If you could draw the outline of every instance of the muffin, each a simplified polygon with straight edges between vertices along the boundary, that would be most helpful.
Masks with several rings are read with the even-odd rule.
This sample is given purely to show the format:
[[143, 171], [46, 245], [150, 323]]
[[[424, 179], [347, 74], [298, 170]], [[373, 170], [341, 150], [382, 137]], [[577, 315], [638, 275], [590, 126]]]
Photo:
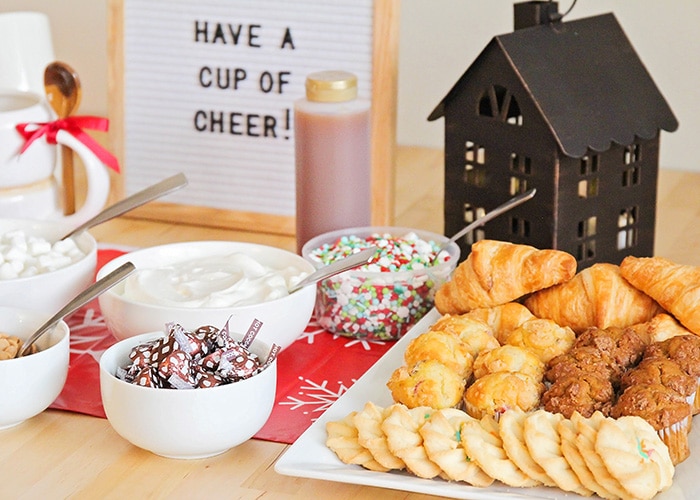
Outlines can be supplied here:
[[619, 397], [611, 412], [612, 418], [619, 418], [623, 416], [632, 415], [640, 417], [647, 421], [657, 432], [663, 442], [667, 445], [673, 464], [676, 465], [686, 459], [690, 454], [688, 435], [692, 418], [691, 407], [683, 397], [675, 391], [660, 384], [636, 384], [628, 387]]
[[594, 412], [599, 411], [607, 417], [610, 413], [614, 400], [615, 392], [609, 378], [602, 374], [591, 372], [581, 372], [576, 375], [558, 378], [544, 393], [542, 397], [542, 404], [544, 409], [552, 413], [559, 413], [569, 419], [574, 412], [577, 412], [586, 418], [590, 417]]
[[474, 309], [463, 315], [469, 318], [478, 319], [487, 323], [492, 330], [494, 335], [501, 344], [504, 344], [507, 337], [512, 331], [527, 321], [536, 317], [525, 306], [517, 302], [508, 302], [508, 303], [491, 307]]
[[605, 353], [616, 363], [625, 370], [637, 364], [641, 359], [647, 345], [640, 335], [631, 328], [609, 327], [604, 329], [592, 327], [580, 334], [575, 343], [575, 347], [586, 346], [592, 346]]
[[700, 337], [693, 335], [679, 335], [660, 342], [656, 342], [649, 345], [645, 350], [643, 356], [645, 358], [650, 358], [661, 357], [670, 359], [676, 362], [687, 373], [691, 376], [696, 377], [700, 377]]
[[600, 351], [595, 347], [591, 346], [573, 347], [570, 351], [552, 358], [547, 365], [547, 369], [545, 373], [545, 379], [550, 382], [554, 382], [559, 379], [578, 376], [581, 373], [595, 373], [613, 381], [620, 378], [623, 371], [607, 354]]
[[574, 344], [576, 338], [572, 329], [568, 327], [562, 327], [558, 325], [552, 320], [536, 318], [525, 322], [522, 325], [511, 332], [506, 339], [506, 344], [530, 348], [540, 359], [542, 362], [547, 363], [553, 358], [570, 350]]
[[498, 372], [488, 374], [478, 379], [465, 391], [463, 400], [467, 413], [477, 419], [490, 415], [498, 419], [502, 413], [511, 408], [519, 408], [524, 411], [529, 411], [539, 406], [544, 387], [543, 383], [529, 376], [513, 372]]
[[403, 404], [409, 408], [413, 408], [421, 406], [426, 406], [436, 409], [455, 407], [460, 403], [466, 385], [464, 379], [456, 372], [437, 360], [428, 359], [409, 366], [403, 365], [395, 370], [386, 384], [390, 391], [395, 402]]
[[[639, 365], [628, 371], [622, 376], [620, 388], [623, 392], [629, 386], [641, 384], [661, 384], [675, 391], [685, 398], [689, 404], [694, 405], [698, 385], [697, 380], [689, 375], [675, 362], [666, 358], [646, 358]], [[693, 407], [693, 414], [697, 413]]]
[[508, 345], [504, 345], [480, 353], [475, 360], [473, 366], [473, 374], [475, 378], [480, 378], [490, 373], [503, 372], [516, 372], [533, 377], [536, 380], [541, 381], [544, 375], [545, 365], [529, 348], [518, 346]]
[[481, 319], [469, 316], [465, 314], [459, 315], [445, 314], [430, 326], [429, 330], [438, 330], [450, 332], [459, 336], [472, 332], [487, 333], [493, 336], [493, 331], [489, 324]]
[[463, 379], [468, 380], [471, 376], [474, 359], [469, 350], [469, 346], [457, 336], [451, 333], [437, 330], [432, 330], [419, 335], [410, 341], [404, 354], [405, 363], [409, 366], [415, 365], [420, 361], [431, 359], [439, 361], [459, 374]]
[[[650, 344], [646, 349], [644, 353], [644, 359], [653, 358], [668, 358], [675, 362], [689, 375], [695, 378], [700, 385], [700, 337], [693, 334], [675, 336], [663, 341]], [[700, 397], [696, 394], [693, 411], [695, 413], [700, 412]]]

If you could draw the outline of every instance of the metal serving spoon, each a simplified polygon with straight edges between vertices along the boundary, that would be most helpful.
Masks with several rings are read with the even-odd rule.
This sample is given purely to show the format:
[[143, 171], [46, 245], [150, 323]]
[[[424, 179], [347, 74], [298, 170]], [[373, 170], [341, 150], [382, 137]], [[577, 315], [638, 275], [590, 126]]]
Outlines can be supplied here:
[[[52, 108], [60, 119], [70, 116], [78, 107], [81, 101], [82, 91], [78, 75], [71, 66], [65, 63], [56, 61], [47, 65], [44, 74], [44, 85], [47, 98]], [[62, 167], [63, 199], [64, 215], [69, 215], [75, 213], [75, 188], [73, 158], [73, 153], [71, 149], [64, 145], [60, 147]]]
[[91, 285], [69, 302], [29, 337], [15, 357], [20, 357], [24, 356], [34, 343], [42, 336], [66, 316], [72, 313], [127, 277], [131, 273], [136, 269], [132, 262], [127, 262]]
[[183, 173], [179, 173], [132, 195], [108, 207], [95, 216], [76, 228], [59, 239], [63, 240], [80, 233], [96, 225], [100, 224], [125, 213], [148, 202], [175, 191], [187, 185], [188, 181]]
[[295, 285], [289, 288], [288, 293], [293, 293], [308, 285], [314, 284], [322, 280], [340, 273], [367, 263], [376, 253], [378, 248], [373, 246], [335, 261], [317, 270], [303, 279]]
[[436, 260], [439, 254], [447, 248], [450, 244], [491, 220], [532, 198], [536, 194], [536, 189], [534, 188], [525, 192], [510, 199], [501, 205], [472, 222], [450, 238], [448, 241], [441, 245], [435, 255], [434, 260]]

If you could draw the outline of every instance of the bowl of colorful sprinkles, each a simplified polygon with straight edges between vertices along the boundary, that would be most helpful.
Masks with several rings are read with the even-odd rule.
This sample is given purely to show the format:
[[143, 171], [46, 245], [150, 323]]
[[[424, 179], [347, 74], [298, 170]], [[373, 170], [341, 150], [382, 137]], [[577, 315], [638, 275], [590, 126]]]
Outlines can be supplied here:
[[302, 248], [302, 255], [318, 268], [371, 246], [378, 246], [377, 256], [367, 264], [355, 269], [338, 274], [319, 283], [315, 307], [315, 316], [321, 327], [335, 334], [370, 340], [395, 340], [400, 338], [433, 307], [435, 291], [448, 279], [458, 263], [460, 251], [457, 243], [452, 243], [436, 257], [441, 245], [448, 241], [448, 237], [422, 230], [399, 227], [370, 226], [344, 229], [325, 233], [308, 241]]

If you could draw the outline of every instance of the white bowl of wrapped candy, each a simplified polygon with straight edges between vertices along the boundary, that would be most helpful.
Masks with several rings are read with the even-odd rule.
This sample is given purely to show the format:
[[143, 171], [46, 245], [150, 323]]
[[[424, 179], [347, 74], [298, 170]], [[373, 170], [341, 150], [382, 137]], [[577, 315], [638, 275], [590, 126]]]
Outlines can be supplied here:
[[0, 429], [12, 427], [41, 413], [53, 403], [63, 389], [67, 376], [69, 364], [69, 327], [62, 321], [44, 335], [34, 344], [31, 353], [19, 358], [15, 357], [23, 342], [48, 319], [50, 315], [31, 310], [0, 306], [0, 405]]
[[97, 258], [97, 242], [87, 231], [59, 242], [59, 239], [73, 227], [57, 221], [42, 221], [15, 219], [0, 219], [0, 305], [34, 309], [53, 314], [79, 293], [94, 282]]
[[269, 246], [249, 243], [225, 241], [194, 241], [161, 245], [130, 252], [109, 262], [98, 271], [97, 278], [102, 277], [127, 261], [133, 262], [137, 269], [132, 275], [99, 297], [99, 304], [110, 332], [119, 340], [141, 333], [160, 330], [168, 322], [176, 322], [187, 328], [196, 328], [206, 323], [221, 325], [229, 320], [233, 329], [240, 330], [247, 328], [254, 318], [259, 320], [264, 324], [260, 339], [270, 344], [274, 343], [286, 348], [302, 334], [312, 315], [315, 298], [315, 287], [309, 286], [290, 294], [288, 289], [316, 269], [300, 256], [285, 250]]
[[277, 370], [276, 357], [278, 349], [255, 338], [260, 325], [254, 321], [245, 334], [230, 332], [227, 324], [220, 328], [208, 324], [190, 331], [176, 323], [166, 324], [164, 332], [147, 333], [122, 340], [106, 350], [100, 361], [100, 381], [103, 406], [108, 420], [117, 433], [136, 446], [168, 458], [195, 459], [218, 455], [248, 440], [260, 430], [270, 416], [276, 393]]

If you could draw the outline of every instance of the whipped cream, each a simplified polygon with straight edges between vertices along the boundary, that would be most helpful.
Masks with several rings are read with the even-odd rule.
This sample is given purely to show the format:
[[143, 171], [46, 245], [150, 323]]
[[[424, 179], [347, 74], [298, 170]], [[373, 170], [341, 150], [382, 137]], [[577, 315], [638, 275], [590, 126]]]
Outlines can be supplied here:
[[275, 268], [265, 265], [246, 254], [235, 253], [226, 255], [210, 256], [174, 263], [163, 267], [139, 269], [125, 280], [120, 292], [124, 297], [131, 300], [156, 305], [194, 308], [199, 307], [224, 307], [250, 305], [273, 300], [288, 295], [288, 290], [309, 273], [294, 266]]

